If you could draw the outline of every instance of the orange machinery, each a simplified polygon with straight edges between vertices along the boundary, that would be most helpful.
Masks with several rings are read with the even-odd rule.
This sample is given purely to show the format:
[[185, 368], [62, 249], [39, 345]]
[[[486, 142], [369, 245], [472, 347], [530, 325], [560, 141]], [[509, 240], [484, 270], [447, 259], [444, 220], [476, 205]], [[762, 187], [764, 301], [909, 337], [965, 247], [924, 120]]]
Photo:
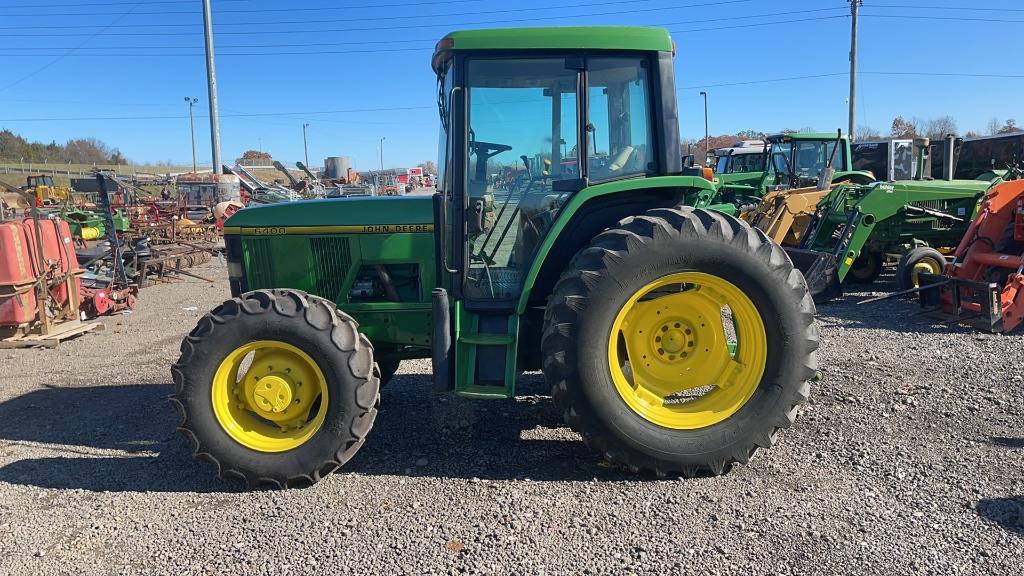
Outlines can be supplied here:
[[1024, 323], [1024, 180], [1011, 180], [995, 187], [983, 199], [982, 206], [957, 249], [953, 262], [947, 265], [942, 276], [922, 275], [921, 304], [939, 316], [994, 332], [1010, 332]]

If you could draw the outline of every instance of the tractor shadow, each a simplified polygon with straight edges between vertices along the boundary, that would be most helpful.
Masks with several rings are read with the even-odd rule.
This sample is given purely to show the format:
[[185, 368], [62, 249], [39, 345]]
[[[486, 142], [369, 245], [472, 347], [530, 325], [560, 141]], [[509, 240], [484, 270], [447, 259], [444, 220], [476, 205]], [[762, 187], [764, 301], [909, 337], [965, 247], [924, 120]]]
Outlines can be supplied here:
[[[116, 492], [234, 492], [246, 490], [243, 484], [218, 480], [209, 465], [195, 461], [185, 440], [176, 431], [177, 417], [166, 401], [173, 388], [169, 383], [86, 387], [46, 387], [0, 403], [0, 460], [9, 462], [0, 467], [0, 482], [40, 488]], [[621, 479], [621, 473], [600, 466], [600, 460], [566, 426], [548, 394], [548, 386], [539, 375], [523, 377], [515, 400], [487, 402], [434, 393], [430, 374], [399, 374], [382, 392], [381, 411], [363, 449], [340, 471], [365, 474], [494, 479], [568, 480]], [[27, 452], [32, 454], [18, 459], [10, 456]]]
[[1020, 537], [1024, 537], [1024, 496], [993, 498], [980, 500], [976, 506], [976, 511], [980, 517], [991, 522]]
[[994, 436], [990, 438], [990, 442], [994, 445], [1006, 448], [1017, 449], [1024, 449], [1024, 437], [1016, 438], [1018, 437], [1010, 437]]
[[18, 459], [0, 467], [0, 482], [41, 488], [98, 491], [233, 492], [238, 487], [219, 481], [210, 469], [193, 460], [188, 445], [176, 432], [177, 417], [166, 402], [173, 387], [164, 383], [89, 387], [46, 387], [0, 403], [0, 457], [26, 450], [45, 456]]
[[865, 304], [860, 303], [872, 298], [892, 293], [898, 290], [895, 280], [891, 274], [882, 276], [875, 283], [868, 285], [844, 284], [844, 297], [835, 301], [817, 304], [817, 319], [824, 328], [841, 326], [848, 329], [876, 329], [904, 333], [945, 334], [961, 333], [968, 334], [978, 333], [973, 329], [956, 323], [945, 323], [931, 316], [920, 307], [916, 294], [895, 297]]
[[601, 466], [601, 459], [584, 445], [579, 436], [565, 426], [560, 412], [549, 396], [550, 388], [539, 374], [522, 376], [517, 385], [517, 396], [514, 400], [480, 401], [432, 392], [430, 374], [399, 374], [382, 392], [380, 413], [363, 449], [341, 470], [371, 475], [396, 475], [493, 480], [528, 479], [536, 481], [593, 480], [614, 480], [623, 478], [622, 473]]

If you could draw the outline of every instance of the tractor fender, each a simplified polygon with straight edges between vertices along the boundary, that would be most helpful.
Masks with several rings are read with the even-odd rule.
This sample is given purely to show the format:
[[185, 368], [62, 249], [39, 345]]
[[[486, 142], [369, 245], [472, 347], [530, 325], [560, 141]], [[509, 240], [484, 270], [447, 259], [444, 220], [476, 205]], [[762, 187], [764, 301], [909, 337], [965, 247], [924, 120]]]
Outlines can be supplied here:
[[575, 254], [600, 232], [615, 225], [624, 218], [640, 214], [654, 208], [672, 208], [682, 205], [703, 207], [709, 204], [716, 191], [712, 183], [697, 176], [669, 176], [616, 181], [590, 186], [575, 194], [560, 211], [537, 251], [523, 284], [523, 289], [517, 304], [517, 313], [523, 315], [529, 306], [543, 306], [562, 272]]

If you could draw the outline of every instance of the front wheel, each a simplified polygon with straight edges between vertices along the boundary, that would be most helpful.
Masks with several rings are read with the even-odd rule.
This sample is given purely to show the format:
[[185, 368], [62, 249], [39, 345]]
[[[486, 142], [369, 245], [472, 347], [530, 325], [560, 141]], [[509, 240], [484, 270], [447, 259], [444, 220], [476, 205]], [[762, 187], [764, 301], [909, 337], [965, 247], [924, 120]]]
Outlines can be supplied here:
[[544, 372], [569, 425], [606, 459], [631, 470], [690, 476], [700, 473], [722, 474], [736, 462], [745, 463], [758, 447], [770, 447], [779, 429], [789, 427], [809, 392], [808, 382], [816, 373], [817, 328], [814, 319], [815, 308], [805, 282], [782, 249], [744, 222], [715, 212], [685, 208], [653, 210], [598, 235], [587, 248], [578, 253], [557, 284], [547, 310], [543, 340]]
[[883, 270], [885, 257], [881, 252], [869, 251], [865, 251], [857, 258], [849, 269], [847, 277], [851, 283], [858, 284], [870, 284], [876, 281]]
[[936, 249], [929, 247], [917, 247], [902, 256], [897, 267], [897, 284], [900, 291], [908, 290], [920, 287], [920, 274], [925, 273], [936, 275], [941, 275], [946, 263], [945, 257]]
[[227, 301], [204, 316], [181, 344], [181, 356], [171, 369], [176, 390], [169, 400], [181, 418], [178, 429], [191, 443], [195, 457], [213, 463], [220, 477], [240, 479], [250, 485], [267, 484], [284, 487], [315, 483], [351, 458], [362, 445], [376, 417], [379, 399], [379, 383], [374, 368], [372, 345], [357, 330], [357, 324], [327, 300], [293, 290], [259, 290]]

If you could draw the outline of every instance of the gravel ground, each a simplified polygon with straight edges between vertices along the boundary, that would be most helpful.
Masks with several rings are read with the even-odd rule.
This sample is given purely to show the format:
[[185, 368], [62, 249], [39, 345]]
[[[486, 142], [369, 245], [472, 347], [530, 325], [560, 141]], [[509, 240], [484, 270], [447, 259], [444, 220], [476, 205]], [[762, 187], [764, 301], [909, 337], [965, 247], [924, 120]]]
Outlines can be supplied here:
[[[165, 399], [171, 389], [168, 367], [177, 356], [178, 342], [203, 313], [227, 295], [226, 282], [189, 281], [145, 289], [136, 314], [107, 321], [107, 330], [70, 341], [53, 350], [0, 350], [0, 574], [286, 574], [341, 573], [698, 574], [1020, 574], [1024, 545], [1024, 335], [993, 336], [931, 323], [916, 315], [916, 304], [901, 299], [859, 308], [852, 303], [868, 294], [853, 294], [846, 303], [821, 308], [823, 378], [795, 428], [782, 435], [779, 446], [723, 477], [679, 481], [635, 478], [606, 469], [562, 423], [539, 377], [528, 378], [514, 402], [474, 402], [430, 393], [428, 361], [406, 362], [383, 396], [381, 413], [365, 447], [343, 471], [306, 490], [247, 492], [214, 479], [211, 468], [192, 460]], [[222, 279], [225, 270], [212, 262], [201, 274]]]

